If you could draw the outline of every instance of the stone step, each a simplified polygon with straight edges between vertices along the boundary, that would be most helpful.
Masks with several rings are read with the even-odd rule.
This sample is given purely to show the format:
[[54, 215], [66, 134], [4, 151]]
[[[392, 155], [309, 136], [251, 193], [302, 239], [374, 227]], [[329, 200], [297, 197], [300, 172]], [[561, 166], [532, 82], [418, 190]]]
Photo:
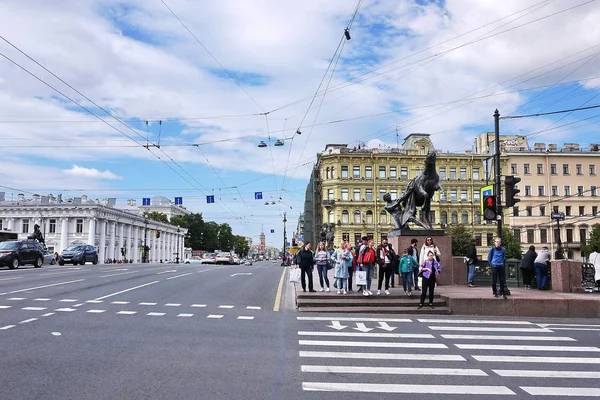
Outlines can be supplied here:
[[[351, 297], [340, 295], [333, 298], [329, 296], [325, 298], [298, 298], [297, 303], [298, 307], [374, 307], [417, 307], [419, 304], [419, 298], [405, 298], [399, 299], [389, 298], [389, 296], [381, 297]], [[446, 306], [446, 301], [439, 299], [434, 299], [434, 306]], [[426, 300], [426, 304], [428, 304], [428, 300]]]
[[345, 313], [368, 314], [393, 314], [397, 315], [408, 314], [422, 314], [443, 315], [447, 315], [451, 314], [451, 310], [447, 307], [436, 307], [432, 309], [426, 306], [418, 310], [416, 307], [301, 307], [297, 310], [301, 312], [324, 313]]
[[[374, 299], [378, 298], [395, 299], [403, 299], [401, 300], [420, 298], [421, 292], [419, 291], [412, 291], [412, 297], [409, 297], [403, 293], [401, 294], [392, 292], [390, 295], [381, 294], [383, 295], [376, 295], [376, 290], [373, 296], [368, 297], [364, 296], [360, 293], [355, 291], [349, 293], [345, 295], [337, 295], [337, 289], [332, 289], [331, 292], [303, 292], [301, 291], [297, 293], [297, 298], [313, 298], [326, 299], [339, 297], [350, 298], [363, 298]], [[440, 298], [440, 296], [435, 293], [434, 298]]]

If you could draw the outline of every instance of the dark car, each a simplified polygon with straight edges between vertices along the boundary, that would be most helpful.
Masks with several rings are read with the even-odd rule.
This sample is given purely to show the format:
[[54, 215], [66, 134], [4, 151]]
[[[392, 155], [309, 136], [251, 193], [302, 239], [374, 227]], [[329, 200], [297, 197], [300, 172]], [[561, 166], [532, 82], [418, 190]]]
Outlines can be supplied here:
[[44, 258], [44, 251], [40, 244], [35, 240], [19, 240], [17, 241], [6, 241], [0, 243], [0, 266], [7, 266], [11, 269], [17, 268], [21, 265], [31, 264], [38, 268], [42, 266]]
[[62, 266], [66, 263], [72, 263], [75, 265], [79, 264], [83, 265], [87, 262], [92, 262], [95, 266], [98, 262], [98, 255], [96, 250], [94, 246], [88, 245], [73, 245], [63, 250], [59, 257], [58, 263]]

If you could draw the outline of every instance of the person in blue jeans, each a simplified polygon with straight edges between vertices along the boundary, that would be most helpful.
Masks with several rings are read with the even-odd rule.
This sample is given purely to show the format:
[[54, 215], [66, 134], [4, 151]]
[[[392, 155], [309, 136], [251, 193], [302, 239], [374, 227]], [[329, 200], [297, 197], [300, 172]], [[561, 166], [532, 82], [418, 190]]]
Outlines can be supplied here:
[[550, 259], [550, 255], [548, 247], [543, 247], [534, 262], [534, 268], [536, 272], [536, 280], [537, 286], [539, 290], [546, 290], [546, 286], [548, 278], [548, 266]]
[[488, 251], [488, 261], [491, 267], [492, 276], [493, 280], [492, 285], [493, 297], [499, 297], [497, 290], [497, 281], [500, 280], [500, 292], [505, 300], [507, 298], [505, 289], [505, 269], [506, 251], [502, 244], [501, 238], [497, 237], [494, 240], [494, 246]]
[[468, 275], [467, 279], [468, 287], [478, 287], [474, 284], [475, 270], [477, 260], [476, 239], [472, 239], [471, 243], [468, 247], [465, 260], [468, 267]]
[[366, 271], [366, 285], [363, 291], [363, 296], [372, 296], [373, 294], [371, 291], [372, 276], [374, 268], [374, 264], [376, 259], [376, 252], [374, 246], [374, 242], [371, 238], [368, 242], [367, 246], [362, 248], [359, 257], [360, 264], [361, 270]]
[[409, 255], [407, 250], [405, 249], [399, 264], [399, 274], [401, 274], [403, 278], [403, 286], [404, 292], [408, 297], [412, 296], [412, 290], [411, 292], [412, 285], [412, 281], [413, 273], [414, 269], [418, 269], [418, 264], [415, 258]]

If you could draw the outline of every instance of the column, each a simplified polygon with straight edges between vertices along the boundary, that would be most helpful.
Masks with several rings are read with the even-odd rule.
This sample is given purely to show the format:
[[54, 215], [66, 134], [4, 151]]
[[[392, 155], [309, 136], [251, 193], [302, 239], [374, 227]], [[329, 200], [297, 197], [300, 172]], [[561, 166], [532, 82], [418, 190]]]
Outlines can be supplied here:
[[113, 259], [115, 258], [116, 233], [116, 222], [109, 222], [109, 233], [110, 235], [108, 249], [108, 258], [112, 260]]
[[89, 245], [95, 246], [95, 236], [96, 218], [94, 217], [90, 219], [89, 226], [88, 239], [87, 241]]
[[99, 263], [104, 264], [107, 257], [106, 254], [106, 228], [107, 220], [103, 219], [100, 224], [100, 234], [99, 255]]
[[129, 224], [128, 226], [127, 233], [126, 250], [127, 248], [126, 257], [129, 260], [133, 260], [134, 253], [133, 246], [133, 225]]
[[183, 252], [184, 247], [184, 243], [183, 236], [180, 234], [178, 234], [179, 240], [179, 246], [177, 251], [179, 254], [180, 263], [184, 255], [184, 250]]
[[118, 250], [117, 248], [118, 254], [120, 256], [116, 257], [121, 260], [125, 259], [124, 258], [122, 255], [121, 250], [124, 246], [124, 223], [121, 223], [120, 226], [119, 233]]
[[162, 236], [167, 234], [165, 232], [161, 232], [161, 235], [159, 239], [159, 253], [160, 251], [159, 258], [164, 262], [166, 259], [165, 255], [165, 251], [166, 243], [165, 245], [166, 240], [166, 236]]
[[59, 252], [60, 252], [68, 247], [68, 237], [69, 231], [68, 226], [69, 222], [69, 218], [61, 218], [61, 231], [60, 248]]
[[10, 231], [14, 231], [14, 225], [15, 219], [13, 218], [9, 218], [8, 221], [8, 230]]
[[133, 253], [133, 257], [132, 258], [134, 263], [139, 263], [141, 260], [140, 261], [139, 243], [139, 236], [140, 228], [134, 225], [133, 230], [133, 245], [132, 249]]
[[174, 254], [173, 256], [174, 251], [174, 247], [173, 243], [174, 235], [173, 233], [169, 233], [169, 240], [168, 253], [168, 257], [169, 259], [174, 261], [175, 259]]

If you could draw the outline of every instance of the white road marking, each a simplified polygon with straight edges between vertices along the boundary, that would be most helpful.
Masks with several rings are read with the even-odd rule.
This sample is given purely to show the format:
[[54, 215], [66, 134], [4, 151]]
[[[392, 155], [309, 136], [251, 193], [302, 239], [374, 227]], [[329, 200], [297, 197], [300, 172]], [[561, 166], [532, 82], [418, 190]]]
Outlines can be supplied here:
[[7, 309], [12, 307], [13, 306], [8, 306], [0, 305], [0, 309]]
[[150, 312], [145, 315], [152, 316], [163, 316], [167, 313], [154, 312]]
[[419, 322], [428, 323], [437, 323], [441, 324], [445, 323], [450, 324], [486, 324], [509, 325], [533, 325], [533, 323], [526, 321], [517, 321], [495, 320], [471, 320], [437, 319], [418, 319]]
[[158, 274], [162, 274], [174, 272], [177, 272], [177, 270], [166, 270], [168, 271], [164, 271], [156, 273], [158, 276]]
[[50, 316], [56, 314], [53, 312], [48, 312], [50, 313], [46, 313], [41, 316], [44, 317]]
[[185, 313], [181, 313], [176, 316], [180, 317], [191, 317], [195, 314]]
[[596, 397], [600, 397], [600, 388], [571, 387], [525, 387], [521, 386], [520, 388], [526, 392], [532, 395], [543, 396], [558, 396], [556, 397], [565, 396]]
[[223, 318], [223, 315], [215, 315], [211, 314], [209, 315], [205, 318], [218, 319]]
[[261, 307], [257, 306], [247, 306], [246, 309], [251, 310], [261, 310]]
[[486, 356], [475, 355], [471, 356], [477, 361], [486, 362], [508, 362], [513, 363], [517, 362], [528, 363], [558, 363], [581, 364], [600, 364], [600, 358], [589, 358], [567, 357], [555, 357], [533, 356]]
[[15, 297], [13, 298], [8, 298], [9, 301], [17, 301], [26, 300], [26, 298]]
[[92, 309], [85, 311], [88, 313], [102, 313], [106, 311], [107, 310], [97, 309]]
[[419, 334], [397, 333], [373, 333], [351, 332], [341, 332], [327, 331], [323, 332], [303, 331], [299, 331], [297, 335], [304, 336], [323, 336], [346, 337], [362, 337], [385, 338], [403, 338], [426, 339], [434, 339], [435, 337], [430, 334]]
[[87, 303], [91, 303], [95, 304], [97, 303], [101, 303], [104, 301], [100, 300], [89, 300], [85, 302]]
[[34, 290], [45, 288], [74, 283], [80, 282], [86, 280], [84, 279], [79, 279], [77, 280], [62, 282], [51, 284], [40, 286], [24, 289], [17, 290], [9, 292], [2, 294], [7, 294], [20, 293], [29, 291]]
[[0, 330], [6, 330], [14, 327], [17, 325], [9, 325], [1, 327], [0, 326]]
[[492, 350], [515, 351], [555, 351], [578, 352], [600, 352], [600, 348], [596, 347], [578, 346], [546, 346], [524, 345], [505, 345], [483, 344], [455, 344], [456, 347], [460, 349], [479, 350]]
[[142, 271], [132, 271], [128, 272], [124, 272], [112, 274], [101, 276], [99, 277], [104, 278], [109, 277], [122, 275], [134, 273], [140, 272], [144, 272]]
[[101, 300], [120, 294], [134, 290], [147, 286], [157, 283], [159, 283], [159, 281], [155, 281], [140, 285], [127, 289], [117, 292], [107, 295], [96, 298], [95, 300]]
[[341, 392], [383, 393], [408, 393], [431, 394], [450, 394], [473, 395], [515, 395], [515, 393], [505, 386], [477, 386], [455, 385], [430, 385], [402, 384], [362, 383], [315, 382], [303, 382], [302, 385], [303, 390], [310, 391]]
[[397, 318], [365, 318], [343, 317], [297, 317], [297, 320], [302, 321], [330, 321], [334, 320], [341, 321], [376, 322], [412, 322], [412, 319], [402, 318], [403, 319]]
[[61, 336], [61, 333], [59, 332], [52, 332], [50, 333], [54, 336]]
[[252, 316], [238, 316], [237, 319], [242, 320], [252, 320], [256, 317]]
[[189, 307], [202, 308], [203, 308], [207, 306], [206, 304], [193, 304]]
[[553, 333], [551, 330], [543, 328], [512, 328], [490, 327], [483, 327], [467, 326], [463, 327], [459, 326], [429, 326], [429, 329], [439, 331], [467, 331], [472, 332], [476, 331], [487, 332], [524, 332], [549, 333]]
[[187, 274], [183, 274], [166, 278], [166, 280], [169, 280], [178, 278], [189, 275], [194, 274], [192, 273], [185, 273]]
[[466, 359], [459, 355], [433, 354], [398, 353], [371, 353], [349, 352], [327, 352], [305, 351], [300, 351], [299, 353], [300, 357], [321, 358], [337, 359], [341, 358], [352, 359], [402, 360], [425, 361], [466, 361]]
[[181, 303], [167, 303], [166, 302], [165, 307], [177, 307], [181, 306]]
[[130, 303], [127, 301], [114, 301], [112, 302], [111, 303], [111, 304], [120, 305], [125, 305]]
[[149, 302], [141, 302], [139, 303], [138, 304], [138, 305], [151, 306], [157, 305], [157, 303]]
[[532, 377], [549, 378], [569, 378], [592, 379], [596, 379], [600, 378], [600, 372], [590, 371], [566, 371], [544, 370], [491, 370], [500, 376], [507, 377], [519, 377], [528, 378]]
[[510, 340], [519, 341], [523, 340], [530, 341], [577, 341], [576, 339], [569, 337], [562, 337], [540, 336], [509, 336], [481, 335], [462, 335], [446, 334], [442, 334], [441, 337], [448, 339], [461, 339], [466, 340], [470, 339], [479, 340]]
[[133, 315], [137, 313], [136, 311], [120, 311], [115, 314], [128, 315]]
[[60, 309], [56, 309], [55, 311], [60, 312], [69, 312], [76, 311], [76, 309], [72, 308], [58, 308]]
[[62, 299], [58, 301], [61, 302], [68, 302], [73, 303], [78, 301], [75, 299]]
[[22, 310], [33, 311], [40, 311], [45, 310], [48, 308], [44, 307], [23, 307]]
[[39, 318], [29, 318], [31, 319], [27, 319], [19, 322], [19, 324], [23, 324], [35, 321]]
[[86, 303], [80, 303], [73, 305], [73, 307], [79, 307], [85, 304]]
[[34, 299], [34, 301], [49, 301], [52, 299], [46, 298], [38, 298]]
[[12, 280], [21, 279], [24, 277], [14, 277], [10, 278], [4, 278], [0, 279], [0, 281], [5, 281]]
[[352, 366], [332, 366], [310, 365], [301, 365], [301, 372], [326, 373], [344, 373], [377, 374], [410, 375], [424, 375], [461, 376], [487, 376], [489, 375], [480, 369], [468, 369], [446, 368], [429, 368], [395, 367], [374, 367]]
[[563, 330], [582, 331], [600, 331], [600, 328], [586, 328], [568, 327], [549, 327], [546, 329], [551, 329], [552, 331], [559, 330]]
[[242, 276], [240, 275], [247, 276], [252, 275], [252, 273], [235, 273], [229, 276], [233, 277], [236, 276]]
[[330, 341], [308, 340], [299, 340], [299, 345], [314, 346], [325, 346], [356, 347], [372, 347], [407, 348], [427, 348], [425, 349], [434, 348], [448, 348], [446, 345], [438, 343], [426, 343], [404, 342], [388, 342], [390, 343], [382, 342], [346, 341]]
[[[538, 326], [546, 328], [547, 327], [553, 326], [568, 327], [576, 327], [595, 328], [600, 328], [600, 325], [579, 324], [578, 324], [537, 324]], [[550, 328], [548, 329], [552, 329], [554, 328]]]
[[235, 307], [232, 305], [219, 305], [219, 308], [228, 309], [232, 309]]

